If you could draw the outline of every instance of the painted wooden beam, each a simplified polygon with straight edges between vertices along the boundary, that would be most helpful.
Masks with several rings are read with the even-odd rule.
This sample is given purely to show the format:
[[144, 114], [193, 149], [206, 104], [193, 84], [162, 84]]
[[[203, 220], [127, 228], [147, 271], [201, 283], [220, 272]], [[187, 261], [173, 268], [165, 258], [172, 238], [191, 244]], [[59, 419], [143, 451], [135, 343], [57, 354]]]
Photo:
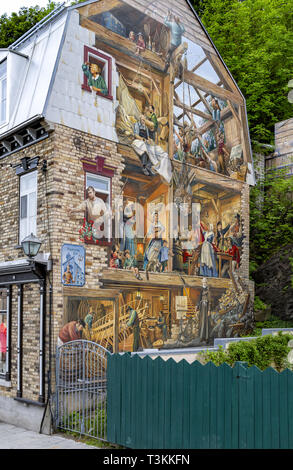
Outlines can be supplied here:
[[178, 100], [175, 98], [174, 102], [175, 106], [176, 106], [191, 113], [201, 117], [204, 119], [214, 122], [211, 115], [204, 113], [204, 112], [191, 107], [183, 104], [180, 100]]
[[101, 14], [101, 13], [109, 11], [116, 7], [121, 6], [121, 1], [119, 0], [101, 0], [97, 2], [96, 3], [87, 5], [80, 8], [79, 11], [80, 14], [86, 17], [88, 17]]
[[239, 104], [243, 104], [243, 100], [241, 96], [228, 90], [226, 90], [216, 85], [202, 77], [189, 71], [185, 71], [184, 78], [185, 82], [200, 89], [201, 90], [207, 92], [212, 95], [220, 99], [225, 100], [229, 100], [234, 103]]
[[99, 41], [106, 45], [111, 47], [117, 51], [125, 53], [138, 62], [141, 61], [145, 62], [157, 69], [163, 71], [165, 67], [165, 62], [155, 53], [147, 49], [140, 53], [139, 57], [135, 54], [136, 50], [136, 44], [128, 39], [114, 32], [87, 18], [82, 17], [80, 22], [81, 26], [85, 28], [90, 30], [96, 34]]

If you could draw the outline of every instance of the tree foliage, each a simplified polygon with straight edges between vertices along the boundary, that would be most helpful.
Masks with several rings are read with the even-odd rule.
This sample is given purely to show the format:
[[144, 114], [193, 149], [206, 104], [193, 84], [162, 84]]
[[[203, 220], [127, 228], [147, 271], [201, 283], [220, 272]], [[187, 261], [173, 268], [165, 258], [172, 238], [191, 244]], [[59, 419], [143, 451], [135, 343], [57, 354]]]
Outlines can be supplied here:
[[259, 183], [251, 189], [250, 208], [250, 256], [258, 266], [262, 264], [283, 246], [292, 243], [293, 235], [293, 205], [292, 201], [293, 189], [293, 177], [287, 178], [281, 177], [279, 178], [267, 178], [264, 184], [264, 194], [262, 185]]
[[292, 79], [293, 61], [293, 15], [292, 0], [247, 0], [243, 1], [235, 0], [193, 0], [194, 6], [198, 11], [206, 28], [246, 99], [249, 124], [252, 139], [273, 144], [273, 132], [275, 123], [292, 117], [292, 105], [288, 100], [288, 82]]
[[19, 12], [14, 12], [8, 17], [6, 13], [0, 16], [0, 48], [7, 48], [20, 37], [52, 11], [55, 8], [60, 4], [56, 2], [49, 1], [46, 7], [41, 8], [37, 5], [34, 7], [24, 7], [20, 8]]

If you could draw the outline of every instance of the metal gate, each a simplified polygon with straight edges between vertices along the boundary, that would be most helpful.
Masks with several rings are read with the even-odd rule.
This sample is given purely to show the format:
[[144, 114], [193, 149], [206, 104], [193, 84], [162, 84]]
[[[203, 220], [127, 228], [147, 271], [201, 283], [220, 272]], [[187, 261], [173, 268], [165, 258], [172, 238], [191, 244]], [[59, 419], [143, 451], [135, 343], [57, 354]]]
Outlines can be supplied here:
[[107, 421], [106, 410], [107, 388], [107, 358], [110, 353], [99, 344], [83, 340], [78, 340], [67, 343], [58, 348], [56, 358], [56, 406], [55, 419], [56, 427], [61, 429], [88, 436], [105, 441], [107, 436]]

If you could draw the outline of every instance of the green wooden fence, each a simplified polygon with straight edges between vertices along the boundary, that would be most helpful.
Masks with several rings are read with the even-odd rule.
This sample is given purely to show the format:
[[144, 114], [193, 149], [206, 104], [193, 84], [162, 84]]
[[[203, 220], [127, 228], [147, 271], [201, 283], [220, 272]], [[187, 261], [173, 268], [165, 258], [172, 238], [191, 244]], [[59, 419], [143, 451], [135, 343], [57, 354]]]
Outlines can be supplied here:
[[244, 363], [238, 363], [232, 368], [226, 364], [217, 367], [211, 363], [203, 366], [198, 361], [190, 364], [183, 360], [177, 363], [172, 359], [165, 361], [160, 358], [153, 360], [148, 357], [142, 358], [128, 354], [120, 355], [109, 356], [107, 373], [108, 379], [107, 412], [107, 438], [109, 442], [136, 449], [293, 449], [293, 372], [287, 369], [280, 374], [271, 368], [261, 371], [255, 367], [248, 368]]

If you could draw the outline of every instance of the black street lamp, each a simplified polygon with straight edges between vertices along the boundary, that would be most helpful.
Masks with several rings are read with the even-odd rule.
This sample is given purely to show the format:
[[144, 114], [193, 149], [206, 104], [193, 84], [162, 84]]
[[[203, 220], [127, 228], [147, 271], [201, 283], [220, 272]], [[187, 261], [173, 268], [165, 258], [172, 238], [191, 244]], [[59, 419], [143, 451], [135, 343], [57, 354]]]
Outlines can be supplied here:
[[42, 243], [38, 238], [31, 233], [30, 235], [23, 239], [21, 243], [24, 254], [30, 259], [34, 258], [38, 254], [40, 247]]

